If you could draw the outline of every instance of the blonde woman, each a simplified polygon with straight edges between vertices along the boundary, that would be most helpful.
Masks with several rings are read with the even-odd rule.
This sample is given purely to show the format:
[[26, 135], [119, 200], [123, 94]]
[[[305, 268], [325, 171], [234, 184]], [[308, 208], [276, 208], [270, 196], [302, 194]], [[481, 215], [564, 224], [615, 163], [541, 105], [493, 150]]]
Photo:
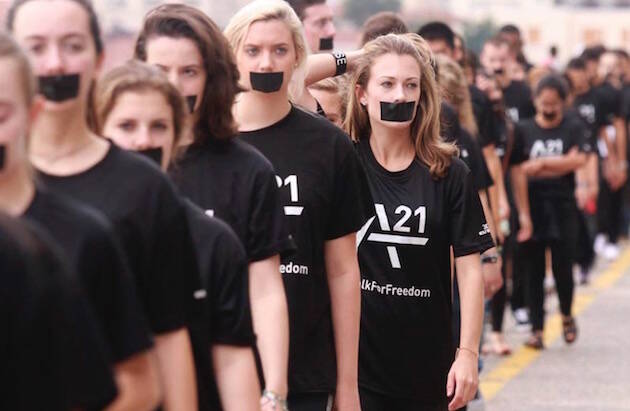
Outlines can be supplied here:
[[[494, 245], [469, 170], [456, 156], [456, 146], [442, 141], [439, 132], [439, 97], [428, 47], [418, 47], [402, 35], [389, 34], [366, 44], [364, 57], [353, 76], [345, 129], [356, 143], [358, 152], [367, 174], [374, 205], [373, 217], [369, 218], [357, 237], [362, 280], [362, 308], [359, 373], [362, 407], [364, 411], [388, 409], [404, 410], [454, 410], [464, 406], [475, 394], [478, 382], [477, 361], [482, 321], [483, 289], [480, 254]], [[453, 345], [451, 326], [451, 248], [455, 258], [462, 308], [461, 336], [457, 352]]]
[[258, 1], [248, 4], [234, 15], [224, 32], [233, 49], [244, 92], [239, 95], [233, 111], [240, 130], [239, 137], [261, 151], [273, 163], [281, 191], [286, 221], [297, 246], [297, 253], [283, 258], [280, 265], [288, 299], [290, 326], [289, 372], [289, 408], [293, 410], [325, 410], [331, 407], [332, 395], [339, 410], [359, 410], [357, 367], [360, 306], [359, 275], [355, 238], [364, 220], [364, 206], [360, 189], [365, 179], [350, 140], [344, 133], [325, 119], [302, 110], [293, 104], [302, 89], [307, 51], [300, 20], [285, 1]]

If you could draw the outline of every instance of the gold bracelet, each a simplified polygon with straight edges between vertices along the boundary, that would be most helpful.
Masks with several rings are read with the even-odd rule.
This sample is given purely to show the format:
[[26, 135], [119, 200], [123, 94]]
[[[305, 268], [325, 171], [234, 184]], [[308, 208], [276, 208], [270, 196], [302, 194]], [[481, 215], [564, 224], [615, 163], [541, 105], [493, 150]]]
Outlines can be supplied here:
[[478, 352], [472, 350], [464, 347], [461, 347], [457, 348], [455, 357], [457, 360], [458, 355], [461, 350], [471, 352], [477, 359], [479, 356]]

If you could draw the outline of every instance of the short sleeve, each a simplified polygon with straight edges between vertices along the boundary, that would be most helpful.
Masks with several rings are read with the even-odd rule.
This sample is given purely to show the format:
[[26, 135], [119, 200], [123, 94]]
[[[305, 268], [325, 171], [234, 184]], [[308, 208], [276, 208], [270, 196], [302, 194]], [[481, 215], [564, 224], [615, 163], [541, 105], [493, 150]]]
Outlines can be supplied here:
[[447, 178], [449, 221], [449, 233], [455, 257], [459, 257], [476, 253], [481, 253], [494, 246], [489, 227], [485, 219], [479, 196], [474, 187], [470, 170], [458, 160], [451, 164]]
[[373, 204], [366, 175], [348, 137], [342, 134], [338, 141], [337, 154], [341, 160], [335, 167], [333, 195], [329, 220], [326, 232], [326, 240], [331, 240], [342, 237], [351, 233], [358, 231], [368, 217], [369, 211]]
[[215, 344], [223, 344], [241, 346], [251, 346], [255, 342], [249, 301], [248, 272], [248, 264], [244, 249], [235, 234], [226, 226], [224, 228], [223, 233], [218, 237], [208, 273], [211, 279], [210, 313], [211, 323], [211, 341]]
[[577, 146], [580, 152], [589, 154], [595, 150], [595, 146], [592, 145], [592, 134], [590, 129], [581, 121], [576, 119], [576, 120], [571, 121], [571, 125], [569, 134], [573, 140], [570, 147]]
[[176, 330], [185, 327], [189, 313], [189, 295], [195, 288], [198, 278], [198, 270], [194, 248], [183, 206], [171, 185], [165, 180], [160, 184], [156, 199], [158, 208], [153, 223], [152, 240], [148, 276], [145, 280], [144, 301], [150, 325], [154, 333], [160, 334]]
[[249, 261], [260, 261], [277, 254], [283, 254], [293, 251], [295, 247], [291, 239], [285, 223], [282, 204], [276, 179], [273, 169], [269, 165], [268, 169], [262, 170], [257, 173], [252, 190], [253, 194], [248, 219], [248, 231], [246, 249]]
[[109, 343], [114, 362], [119, 362], [148, 349], [152, 346], [148, 325], [140, 307], [132, 280], [131, 274], [124, 255], [117, 241], [107, 227], [95, 224], [80, 253], [79, 272], [90, 277], [84, 284], [96, 317], [100, 319], [105, 337]]

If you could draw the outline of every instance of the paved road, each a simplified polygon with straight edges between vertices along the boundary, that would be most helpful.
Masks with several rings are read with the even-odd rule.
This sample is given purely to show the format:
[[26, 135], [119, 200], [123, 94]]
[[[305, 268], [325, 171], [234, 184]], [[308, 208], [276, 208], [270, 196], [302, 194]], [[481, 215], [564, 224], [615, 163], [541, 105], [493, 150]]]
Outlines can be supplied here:
[[521, 347], [527, 335], [516, 331], [511, 316], [506, 314], [506, 334], [515, 352], [507, 358], [486, 357], [485, 368], [481, 376], [484, 406], [472, 406], [470, 410], [503, 411], [613, 411], [630, 410], [630, 249], [627, 248], [620, 258], [613, 264], [600, 263], [590, 285], [577, 288], [576, 309], [580, 335], [575, 345], [567, 346], [561, 338], [556, 296], [548, 297], [547, 307], [548, 319], [545, 335], [547, 348], [542, 353]]

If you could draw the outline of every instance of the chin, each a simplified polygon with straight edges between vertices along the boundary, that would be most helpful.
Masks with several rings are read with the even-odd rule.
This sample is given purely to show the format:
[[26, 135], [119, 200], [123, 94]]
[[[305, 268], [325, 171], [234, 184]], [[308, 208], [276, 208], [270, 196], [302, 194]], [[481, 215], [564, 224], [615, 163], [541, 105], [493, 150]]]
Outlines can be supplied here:
[[414, 120], [411, 120], [404, 122], [386, 121], [380, 120], [380, 122], [383, 126], [388, 128], [390, 129], [401, 130], [408, 129], [410, 128], [413, 121]]
[[46, 112], [56, 113], [68, 111], [74, 109], [79, 101], [76, 97], [72, 99], [61, 102], [57, 102], [46, 100], [45, 101], [43, 109]]

